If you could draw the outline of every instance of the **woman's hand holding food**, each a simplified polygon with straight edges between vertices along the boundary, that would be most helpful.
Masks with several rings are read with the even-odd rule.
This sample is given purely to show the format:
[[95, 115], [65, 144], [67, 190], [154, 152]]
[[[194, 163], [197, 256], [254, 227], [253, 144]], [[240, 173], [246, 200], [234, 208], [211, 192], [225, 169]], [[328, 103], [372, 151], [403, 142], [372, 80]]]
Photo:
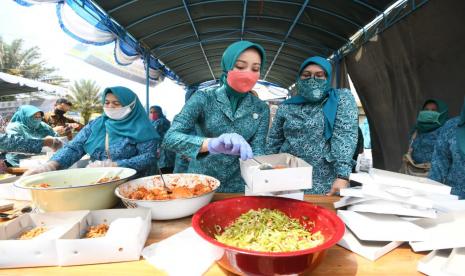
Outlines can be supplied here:
[[239, 155], [243, 161], [253, 157], [253, 153], [251, 147], [247, 141], [240, 135], [235, 133], [227, 133], [223, 134], [216, 138], [212, 138], [208, 140], [208, 151], [212, 154], [219, 154], [219, 153], [231, 155]]
[[23, 176], [27, 176], [37, 174], [46, 172], [51, 171], [57, 170], [59, 166], [59, 164], [55, 161], [49, 161], [47, 163], [37, 167], [27, 170], [23, 175]]
[[97, 160], [93, 162], [91, 162], [85, 167], [88, 168], [107, 167], [116, 167], [118, 166], [116, 162], [114, 162], [110, 159], [105, 159], [107, 160], [101, 160], [103, 161]]

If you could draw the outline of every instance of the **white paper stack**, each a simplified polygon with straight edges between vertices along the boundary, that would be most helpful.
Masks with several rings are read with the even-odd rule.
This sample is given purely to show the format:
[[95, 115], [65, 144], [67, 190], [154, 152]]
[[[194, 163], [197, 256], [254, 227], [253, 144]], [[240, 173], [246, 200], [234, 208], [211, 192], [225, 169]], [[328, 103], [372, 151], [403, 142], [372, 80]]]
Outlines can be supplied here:
[[465, 227], [465, 201], [459, 201], [458, 197], [450, 194], [451, 187], [429, 179], [410, 176], [376, 169], [372, 169], [367, 173], [352, 174], [350, 179], [363, 184], [359, 187], [349, 188], [340, 190], [341, 200], [334, 203], [334, 208], [341, 208], [346, 210], [339, 210], [338, 214], [349, 230], [338, 244], [371, 260], [375, 260], [404, 242], [408, 242], [415, 251], [437, 250], [450, 248], [465, 247], [465, 236], [462, 231]]

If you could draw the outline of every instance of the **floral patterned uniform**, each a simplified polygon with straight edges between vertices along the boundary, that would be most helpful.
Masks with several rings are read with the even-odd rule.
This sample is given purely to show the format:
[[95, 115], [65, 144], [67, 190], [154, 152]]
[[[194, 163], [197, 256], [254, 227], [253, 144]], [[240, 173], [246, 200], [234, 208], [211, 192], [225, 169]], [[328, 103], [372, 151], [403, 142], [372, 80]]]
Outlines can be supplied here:
[[[255, 155], [260, 155], [264, 153], [269, 121], [269, 108], [264, 102], [249, 93], [240, 102], [236, 112], [233, 114], [230, 102], [223, 87], [201, 90], [193, 95], [185, 105], [182, 110], [174, 119], [171, 127], [165, 136], [163, 147], [187, 156], [192, 159], [189, 165], [188, 172], [208, 175], [216, 178], [222, 182], [218, 192], [243, 192], [245, 184], [240, 174], [239, 157], [220, 154], [199, 153], [203, 140], [209, 137], [217, 137], [224, 133], [236, 133], [243, 136], [251, 146]], [[195, 126], [196, 135], [189, 134]]]
[[452, 187], [452, 194], [458, 195], [461, 199], [465, 198], [465, 157], [460, 153], [457, 142], [456, 130], [459, 122], [459, 117], [450, 119], [441, 129], [434, 151], [432, 159], [432, 168], [429, 175], [429, 178], [448, 185]]
[[0, 132], [0, 151], [14, 151], [21, 152], [36, 153], [40, 153], [43, 145], [43, 141], [41, 139], [25, 138], [21, 136], [4, 134]]
[[[53, 129], [47, 125], [43, 122], [41, 122], [41, 127], [35, 130], [26, 130], [22, 124], [17, 122], [13, 122], [8, 125], [6, 129], [6, 133], [10, 135], [20, 136], [24, 138], [35, 139], [41, 139], [47, 136], [57, 136]], [[7, 160], [12, 166], [18, 166], [21, 159], [27, 158], [30, 156], [16, 153], [9, 153], [5, 155]], [[15, 149], [14, 151], [20, 151]], [[40, 149], [39, 152], [40, 154]]]
[[[150, 175], [156, 173], [157, 169], [156, 151], [157, 149], [158, 139], [154, 139], [141, 143], [136, 143], [129, 138], [123, 138], [114, 142], [110, 141], [109, 148], [111, 159], [117, 163], [119, 167], [125, 167], [135, 169], [139, 175]], [[76, 162], [83, 156], [85, 155], [84, 145], [92, 132], [91, 126], [101, 119], [100, 117], [91, 122], [81, 130], [73, 140], [52, 156], [51, 160], [59, 163], [61, 169], [66, 169]], [[97, 160], [105, 160], [109, 158], [104, 147], [101, 147], [93, 152], [90, 157], [92, 161]]]
[[[161, 168], [172, 168], [174, 167], [175, 157], [175, 153], [172, 152], [162, 148], [159, 148], [159, 153], [158, 166]], [[158, 134], [161, 138], [160, 141], [162, 141], [171, 124], [170, 121], [165, 118], [161, 118], [159, 119], [151, 122]]]
[[412, 144], [412, 157], [415, 162], [420, 164], [423, 163], [430, 163], [431, 161], [435, 145], [440, 132], [441, 127], [430, 132], [422, 133], [418, 133]]
[[297, 105], [280, 105], [274, 119], [273, 124], [268, 137], [267, 149], [267, 153], [271, 154], [280, 153], [288, 153], [300, 157], [313, 166], [313, 182], [312, 189], [304, 191], [307, 193], [320, 194], [328, 193], [337, 175], [348, 177], [352, 170], [353, 162], [352, 158], [356, 147], [358, 128], [357, 122], [358, 110], [354, 98], [349, 89], [338, 89], [339, 99], [333, 132], [330, 140], [326, 141], [324, 135], [324, 128], [325, 124], [322, 106], [324, 102], [316, 104], [309, 103]]

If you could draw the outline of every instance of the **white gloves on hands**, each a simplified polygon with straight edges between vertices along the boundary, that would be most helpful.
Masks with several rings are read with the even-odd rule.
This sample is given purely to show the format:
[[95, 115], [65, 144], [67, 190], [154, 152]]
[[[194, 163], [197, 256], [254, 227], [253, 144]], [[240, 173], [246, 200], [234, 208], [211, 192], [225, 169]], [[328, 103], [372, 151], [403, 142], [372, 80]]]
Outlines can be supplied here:
[[113, 160], [107, 159], [102, 161], [98, 160], [94, 161], [95, 162], [91, 162], [85, 167], [88, 168], [107, 167], [116, 167], [118, 166], [117, 163], [112, 161]]
[[32, 168], [26, 171], [23, 175], [23, 176], [27, 176], [37, 174], [46, 172], [51, 171], [57, 170], [59, 165], [56, 161], [50, 161], [45, 164], [37, 167], [36, 168]]

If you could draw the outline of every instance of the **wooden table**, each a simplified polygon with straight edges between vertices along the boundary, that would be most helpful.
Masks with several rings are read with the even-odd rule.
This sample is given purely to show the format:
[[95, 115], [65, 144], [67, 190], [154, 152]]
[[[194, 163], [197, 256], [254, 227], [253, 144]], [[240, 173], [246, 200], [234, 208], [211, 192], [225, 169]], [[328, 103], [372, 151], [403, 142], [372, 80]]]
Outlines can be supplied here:
[[[368, 260], [339, 246], [334, 246], [327, 251], [326, 256], [322, 263], [311, 275], [420, 275], [424, 275], [416, 271], [417, 261], [422, 258], [425, 254], [418, 254], [413, 252], [407, 244], [392, 251], [374, 262]], [[155, 268], [143, 259], [138, 261], [117, 263], [76, 266], [70, 267], [50, 267], [7, 269], [0, 270], [0, 275], [19, 275], [23, 276], [32, 275], [44, 275], [48, 276], [59, 275], [75, 276], [90, 275], [167, 275]], [[152, 225], [152, 229], [148, 239], [146, 245], [162, 240], [190, 226], [191, 224], [191, 217], [176, 220], [166, 221], [153, 221]], [[334, 209], [332, 203], [338, 200], [340, 197], [331, 197], [316, 195], [306, 195], [305, 200], [330, 209]], [[232, 275], [215, 264], [214, 264], [205, 275]], [[238, 195], [232, 194], [216, 194], [213, 200], [219, 200]]]

